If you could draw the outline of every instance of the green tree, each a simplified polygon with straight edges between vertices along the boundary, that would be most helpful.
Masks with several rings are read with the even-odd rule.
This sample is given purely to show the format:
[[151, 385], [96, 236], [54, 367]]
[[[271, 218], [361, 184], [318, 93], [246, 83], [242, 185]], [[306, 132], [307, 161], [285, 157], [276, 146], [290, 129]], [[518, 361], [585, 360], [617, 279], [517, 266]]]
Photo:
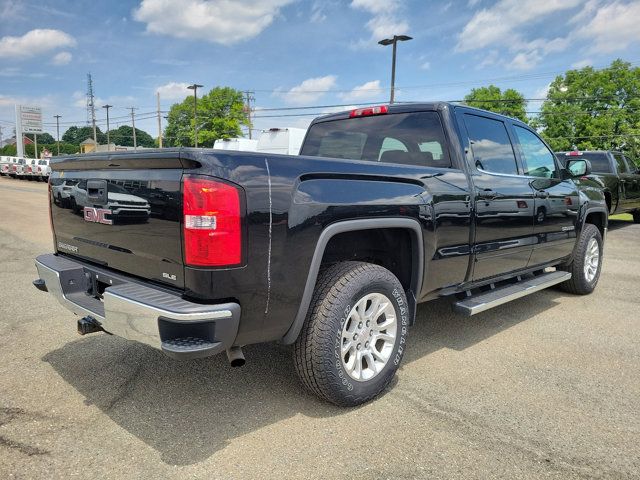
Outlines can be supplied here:
[[[220, 138], [230, 138], [242, 136], [241, 126], [250, 126], [247, 113], [245, 109], [242, 92], [228, 87], [216, 87], [197, 101], [198, 119], [198, 145], [205, 147], [212, 147], [215, 141]], [[194, 146], [194, 98], [190, 96], [180, 103], [173, 104], [169, 112], [167, 126], [164, 133], [167, 145], [172, 146]]]
[[631, 64], [618, 59], [612, 62], [611, 66], [599, 70], [589, 67], [578, 70], [570, 70], [556, 78], [550, 85], [547, 99], [543, 102], [540, 115], [536, 120], [536, 125], [554, 150], [569, 150], [574, 145], [583, 150], [604, 149], [622, 150], [632, 157], [638, 158], [640, 151], [640, 67], [632, 68]]
[[[93, 139], [93, 126], [85, 126], [81, 127], [73, 126], [68, 128], [62, 136], [61, 139], [64, 142], [73, 144], [78, 145], [84, 141], [89, 138]], [[106, 135], [101, 131], [99, 127], [96, 127], [96, 134], [97, 140], [99, 144], [106, 144]]]
[[[116, 129], [110, 130], [109, 135], [111, 143], [123, 146], [133, 146], [133, 127], [126, 125], [122, 125]], [[136, 128], [136, 141], [138, 146], [153, 148], [155, 144], [154, 138], [147, 132]]]
[[[37, 140], [39, 145], [42, 144], [48, 144], [55, 143], [55, 140], [51, 134], [44, 132], [46, 133], [37, 134]], [[25, 138], [26, 137], [33, 141], [34, 139], [34, 135], [32, 134], [25, 134]]]
[[503, 91], [498, 87], [494, 85], [472, 89], [470, 93], [464, 97], [464, 103], [469, 106], [483, 109], [516, 118], [523, 121], [527, 121], [525, 97], [519, 92], [513, 89], [507, 89]]

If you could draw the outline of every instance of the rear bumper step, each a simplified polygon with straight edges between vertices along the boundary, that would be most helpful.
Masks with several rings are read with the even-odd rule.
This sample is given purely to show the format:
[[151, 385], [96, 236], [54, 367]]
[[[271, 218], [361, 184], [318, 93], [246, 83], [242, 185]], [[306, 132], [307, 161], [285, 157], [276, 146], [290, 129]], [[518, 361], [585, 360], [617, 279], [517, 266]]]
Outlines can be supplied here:
[[570, 279], [571, 273], [563, 271], [555, 271], [546, 273], [502, 287], [497, 288], [490, 291], [474, 295], [454, 303], [453, 307], [456, 312], [469, 316], [477, 314], [487, 310], [547, 288]]
[[188, 359], [214, 355], [232, 347], [237, 333], [241, 310], [239, 305], [233, 302], [211, 305], [203, 305], [187, 301], [175, 294], [129, 281], [124, 277], [118, 277], [118, 281], [104, 289], [102, 301], [87, 294], [88, 284], [93, 274], [92, 269], [78, 262], [56, 255], [48, 254], [37, 257], [35, 264], [40, 278], [33, 283], [38, 289], [50, 292], [65, 308], [82, 317], [91, 317], [106, 332], [131, 340], [140, 342], [161, 350], [171, 357]]

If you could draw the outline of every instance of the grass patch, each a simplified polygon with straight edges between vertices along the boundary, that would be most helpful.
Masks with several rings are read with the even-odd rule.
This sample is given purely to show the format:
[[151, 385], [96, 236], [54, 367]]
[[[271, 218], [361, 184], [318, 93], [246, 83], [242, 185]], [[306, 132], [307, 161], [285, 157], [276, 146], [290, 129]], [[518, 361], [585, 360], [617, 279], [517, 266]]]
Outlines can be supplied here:
[[611, 215], [608, 219], [615, 220], [633, 222], [633, 218], [631, 214], [618, 214], [616, 215]]

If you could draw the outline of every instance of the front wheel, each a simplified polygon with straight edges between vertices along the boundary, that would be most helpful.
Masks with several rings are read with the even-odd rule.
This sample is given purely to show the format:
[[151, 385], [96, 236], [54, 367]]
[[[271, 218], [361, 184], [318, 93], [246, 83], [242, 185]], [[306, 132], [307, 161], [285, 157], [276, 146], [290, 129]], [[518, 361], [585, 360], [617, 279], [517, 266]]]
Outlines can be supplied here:
[[592, 224], [584, 224], [579, 240], [574, 253], [572, 262], [568, 265], [559, 268], [572, 274], [571, 279], [558, 285], [565, 291], [573, 294], [582, 295], [590, 294], [595, 288], [598, 282], [602, 267], [603, 251], [603, 242], [601, 234], [597, 227]]
[[367, 402], [381, 393], [392, 380], [403, 356], [409, 324], [409, 308], [403, 288], [399, 281], [389, 270], [374, 264], [348, 261], [336, 264], [328, 268], [319, 276], [314, 294], [305, 323], [294, 347], [294, 359], [297, 372], [306, 387], [320, 397], [340, 406], [354, 406]]

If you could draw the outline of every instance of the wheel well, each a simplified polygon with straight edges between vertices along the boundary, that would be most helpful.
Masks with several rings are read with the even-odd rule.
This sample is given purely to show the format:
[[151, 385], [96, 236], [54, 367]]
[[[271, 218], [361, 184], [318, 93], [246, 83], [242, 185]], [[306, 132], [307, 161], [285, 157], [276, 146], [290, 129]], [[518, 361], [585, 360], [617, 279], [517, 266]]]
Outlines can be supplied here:
[[604, 239], [604, 237], [607, 220], [607, 215], [603, 212], [592, 212], [588, 213], [585, 219], [585, 224], [589, 223], [595, 225], [599, 230]]
[[337, 234], [330, 239], [323, 254], [322, 265], [351, 260], [363, 261], [379, 265], [391, 271], [399, 280], [405, 290], [413, 290], [412, 285], [414, 256], [412, 236], [409, 230], [400, 228], [380, 228], [345, 232]]

